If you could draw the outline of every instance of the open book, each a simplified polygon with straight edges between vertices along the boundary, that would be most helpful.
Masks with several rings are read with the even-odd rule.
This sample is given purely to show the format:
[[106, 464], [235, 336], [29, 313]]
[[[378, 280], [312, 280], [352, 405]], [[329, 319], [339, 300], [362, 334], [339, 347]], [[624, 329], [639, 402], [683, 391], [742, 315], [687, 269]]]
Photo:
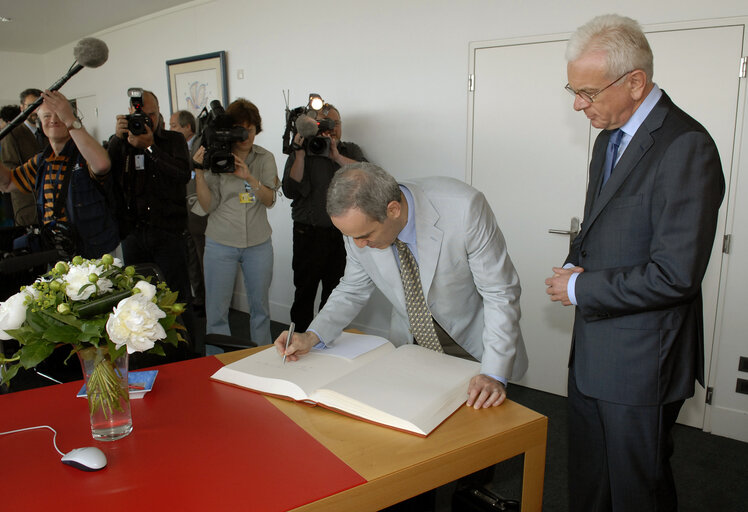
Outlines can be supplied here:
[[415, 345], [404, 345], [397, 348], [385, 339], [374, 336], [344, 333], [328, 348], [314, 349], [297, 361], [282, 363], [282, 358], [273, 347], [224, 366], [210, 378], [267, 394], [299, 401], [310, 402], [345, 414], [400, 430], [426, 436], [455, 411], [466, 399], [469, 380], [480, 372], [480, 364], [443, 354]]

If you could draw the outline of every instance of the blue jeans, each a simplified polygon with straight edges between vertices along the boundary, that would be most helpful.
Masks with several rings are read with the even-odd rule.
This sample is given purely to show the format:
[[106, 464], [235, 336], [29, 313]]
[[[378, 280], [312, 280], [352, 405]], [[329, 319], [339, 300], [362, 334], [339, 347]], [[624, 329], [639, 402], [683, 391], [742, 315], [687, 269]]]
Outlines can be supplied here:
[[269, 288], [271, 283], [273, 270], [273, 250], [271, 238], [259, 245], [245, 248], [237, 248], [223, 245], [206, 236], [204, 256], [204, 267], [206, 302], [206, 333], [231, 335], [228, 317], [237, 271], [237, 264], [241, 265], [244, 282], [250, 309], [250, 333], [252, 341], [259, 345], [271, 343], [269, 307]]

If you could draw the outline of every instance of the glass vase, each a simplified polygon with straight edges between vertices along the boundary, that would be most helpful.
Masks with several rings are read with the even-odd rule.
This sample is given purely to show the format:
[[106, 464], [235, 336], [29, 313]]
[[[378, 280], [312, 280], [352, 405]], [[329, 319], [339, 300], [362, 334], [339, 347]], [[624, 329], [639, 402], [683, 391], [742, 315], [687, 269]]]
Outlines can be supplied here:
[[128, 371], [128, 355], [126, 350], [122, 356], [112, 359], [106, 345], [99, 347], [91, 347], [79, 351], [78, 356], [82, 367], [86, 385], [92, 435], [95, 440], [104, 441], [113, 441], [127, 436], [133, 430], [129, 396]]

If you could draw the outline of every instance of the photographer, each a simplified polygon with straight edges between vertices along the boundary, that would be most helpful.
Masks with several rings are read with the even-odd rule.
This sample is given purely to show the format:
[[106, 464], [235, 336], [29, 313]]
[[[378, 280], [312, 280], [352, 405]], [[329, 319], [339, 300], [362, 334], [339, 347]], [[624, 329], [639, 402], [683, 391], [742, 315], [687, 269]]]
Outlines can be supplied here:
[[326, 195], [329, 184], [334, 174], [341, 166], [365, 160], [362, 151], [355, 143], [341, 142], [342, 124], [339, 112], [333, 105], [326, 103], [317, 111], [310, 110], [306, 116], [315, 116], [317, 122], [328, 120], [335, 126], [318, 134], [329, 139], [329, 150], [318, 154], [312, 154], [303, 137], [297, 133], [285, 167], [283, 181], [283, 194], [292, 200], [293, 238], [293, 253], [292, 266], [294, 274], [295, 295], [290, 314], [298, 332], [306, 330], [314, 315], [314, 303], [319, 285], [322, 284], [320, 309], [344, 273], [346, 256], [342, 235], [333, 225], [326, 211]]
[[[272, 153], [254, 143], [255, 136], [262, 131], [261, 119], [257, 106], [241, 97], [230, 104], [223, 115], [235, 132], [237, 127], [247, 130], [239, 136], [231, 135], [232, 141], [228, 157], [233, 158], [233, 166], [220, 166], [216, 172], [196, 168], [196, 187], [198, 200], [202, 208], [209, 213], [205, 237], [204, 267], [206, 295], [206, 333], [230, 335], [228, 316], [237, 270], [237, 264], [241, 265], [250, 311], [250, 332], [252, 341], [260, 345], [271, 343], [269, 304], [269, 288], [272, 280], [273, 262], [272, 231], [267, 218], [267, 209], [274, 205], [279, 184], [276, 164]], [[200, 147], [193, 158], [198, 163], [209, 168], [211, 159], [206, 156], [206, 147]], [[205, 135], [202, 142], [210, 142], [211, 137]], [[209, 144], [207, 154], [213, 152]]]
[[0, 189], [6, 192], [16, 190], [35, 196], [38, 217], [41, 221], [41, 236], [43, 249], [57, 249], [63, 259], [79, 254], [88, 258], [96, 258], [115, 249], [118, 243], [116, 224], [107, 204], [104, 187], [110, 170], [110, 160], [105, 150], [85, 129], [75, 114], [68, 100], [59, 91], [45, 91], [38, 115], [45, 134], [49, 140], [49, 146], [43, 151], [30, 158], [26, 163], [11, 169], [0, 163]]
[[179, 292], [179, 300], [188, 302], [191, 295], [189, 281], [186, 269], [186, 248], [183, 234], [187, 228], [186, 186], [191, 174], [190, 159], [185, 138], [179, 133], [162, 129], [160, 125], [160, 116], [158, 100], [152, 92], [139, 89], [130, 89], [128, 93], [131, 99], [130, 116], [117, 115], [115, 133], [109, 140], [108, 151], [112, 164], [112, 171], [117, 190], [117, 209], [124, 262], [128, 265], [143, 263], [155, 263], [162, 272], [170, 290]]

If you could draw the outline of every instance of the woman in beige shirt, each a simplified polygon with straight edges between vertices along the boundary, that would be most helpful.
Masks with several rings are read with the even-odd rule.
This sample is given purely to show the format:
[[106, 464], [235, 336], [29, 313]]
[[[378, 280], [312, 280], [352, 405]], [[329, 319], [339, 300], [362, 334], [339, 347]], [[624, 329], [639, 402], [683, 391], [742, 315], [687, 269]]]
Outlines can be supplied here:
[[[254, 144], [254, 138], [261, 130], [261, 119], [257, 106], [245, 99], [240, 98], [231, 103], [226, 110], [236, 126], [244, 127], [249, 135], [247, 139], [233, 144], [232, 151], [235, 157], [235, 169], [233, 173], [215, 173], [208, 170], [196, 169], [196, 189], [199, 204], [209, 215], [205, 234], [204, 269], [206, 300], [206, 333], [231, 335], [228, 317], [238, 267], [241, 267], [250, 309], [250, 332], [252, 341], [259, 345], [271, 343], [269, 308], [269, 288], [272, 280], [273, 262], [272, 231], [267, 218], [267, 209], [274, 205], [279, 184], [274, 156], [267, 150]], [[195, 162], [202, 162], [205, 150], [201, 147], [195, 154]]]

